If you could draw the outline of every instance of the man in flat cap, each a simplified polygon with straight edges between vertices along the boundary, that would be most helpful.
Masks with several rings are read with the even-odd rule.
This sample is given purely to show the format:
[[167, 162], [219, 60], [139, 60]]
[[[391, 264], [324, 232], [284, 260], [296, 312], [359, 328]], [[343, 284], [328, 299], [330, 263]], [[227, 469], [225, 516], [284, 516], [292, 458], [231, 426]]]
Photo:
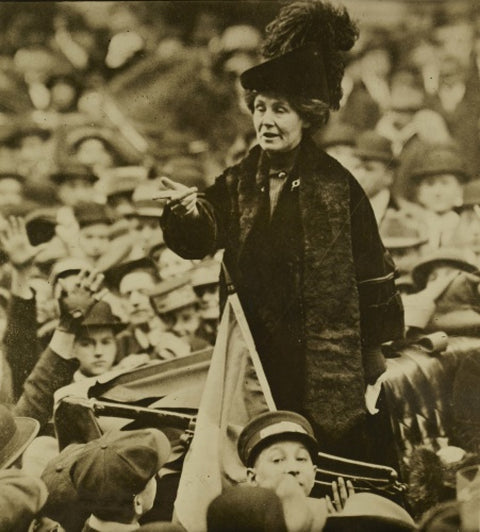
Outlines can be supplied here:
[[91, 513], [82, 532], [120, 531], [125, 532], [136, 530], [139, 525], [139, 519], [153, 507], [157, 488], [156, 475], [168, 458], [171, 450], [168, 438], [160, 431], [155, 428], [129, 431], [113, 431], [106, 433], [101, 437], [86, 444], [76, 456], [70, 468], [70, 477], [79, 500]]

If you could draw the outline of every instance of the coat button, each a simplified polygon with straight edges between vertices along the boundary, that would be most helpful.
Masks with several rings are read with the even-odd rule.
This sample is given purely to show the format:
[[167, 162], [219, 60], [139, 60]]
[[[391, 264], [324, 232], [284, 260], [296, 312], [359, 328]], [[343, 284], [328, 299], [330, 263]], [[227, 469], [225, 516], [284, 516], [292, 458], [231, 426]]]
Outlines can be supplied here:
[[284, 171], [280, 171], [278, 174], [278, 178], [283, 179], [287, 177], [287, 173]]

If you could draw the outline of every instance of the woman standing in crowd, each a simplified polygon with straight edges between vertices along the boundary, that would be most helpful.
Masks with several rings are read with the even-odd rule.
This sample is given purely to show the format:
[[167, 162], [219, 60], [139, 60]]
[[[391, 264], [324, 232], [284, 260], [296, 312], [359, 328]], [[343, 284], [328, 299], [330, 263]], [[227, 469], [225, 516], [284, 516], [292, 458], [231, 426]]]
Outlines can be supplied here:
[[[372, 208], [361, 187], [348, 171], [314, 144], [311, 135], [327, 122], [330, 110], [338, 110], [344, 66], [342, 54], [353, 46], [358, 32], [346, 11], [317, 0], [295, 2], [285, 6], [267, 28], [263, 52], [266, 61], [242, 73], [241, 81], [252, 116], [258, 143], [240, 163], [227, 169], [203, 195], [168, 179], [162, 181], [173, 192], [161, 221], [167, 245], [184, 258], [197, 259], [225, 248], [224, 263], [239, 294], [277, 407], [300, 412], [308, 417], [324, 450], [376, 462], [389, 459], [381, 455], [371, 422], [378, 425], [387, 417], [367, 415], [365, 400], [366, 386], [375, 383], [386, 367], [379, 345], [403, 335], [403, 311], [394, 283], [394, 266], [381, 242]], [[386, 447], [386, 424], [380, 430]]]

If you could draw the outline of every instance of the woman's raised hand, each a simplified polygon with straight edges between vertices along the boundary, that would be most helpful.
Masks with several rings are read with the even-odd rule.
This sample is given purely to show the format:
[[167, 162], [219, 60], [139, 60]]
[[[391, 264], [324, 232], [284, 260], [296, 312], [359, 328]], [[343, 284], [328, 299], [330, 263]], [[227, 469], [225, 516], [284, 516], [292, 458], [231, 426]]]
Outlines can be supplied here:
[[199, 215], [197, 204], [198, 191], [197, 187], [188, 187], [180, 183], [174, 181], [166, 177], [161, 177], [160, 182], [166, 189], [159, 191], [158, 199], [167, 199], [169, 207], [174, 214], [179, 217], [189, 217], [194, 218]]

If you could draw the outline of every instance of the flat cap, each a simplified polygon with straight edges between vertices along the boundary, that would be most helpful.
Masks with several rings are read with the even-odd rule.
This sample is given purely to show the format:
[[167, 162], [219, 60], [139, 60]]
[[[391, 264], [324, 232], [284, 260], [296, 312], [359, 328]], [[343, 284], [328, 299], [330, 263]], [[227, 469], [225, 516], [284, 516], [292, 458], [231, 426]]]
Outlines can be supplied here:
[[391, 142], [385, 137], [372, 130], [368, 130], [361, 133], [358, 137], [355, 150], [354, 151], [357, 157], [364, 160], [377, 160], [389, 163], [394, 163], [395, 161], [391, 146]]
[[70, 475], [74, 487], [76, 488], [79, 500], [94, 514], [97, 509], [117, 508], [133, 502], [134, 496], [142, 492], [148, 483], [157, 473], [168, 459], [171, 449], [169, 440], [162, 432], [156, 429], [141, 429], [143, 430], [122, 431], [116, 430], [108, 432], [99, 438], [86, 444], [75, 459], [70, 469]]
[[197, 303], [198, 299], [192, 287], [189, 275], [184, 275], [166, 280], [160, 283], [154, 288], [150, 294], [150, 298], [153, 307], [158, 314], [165, 314], [185, 307]]

